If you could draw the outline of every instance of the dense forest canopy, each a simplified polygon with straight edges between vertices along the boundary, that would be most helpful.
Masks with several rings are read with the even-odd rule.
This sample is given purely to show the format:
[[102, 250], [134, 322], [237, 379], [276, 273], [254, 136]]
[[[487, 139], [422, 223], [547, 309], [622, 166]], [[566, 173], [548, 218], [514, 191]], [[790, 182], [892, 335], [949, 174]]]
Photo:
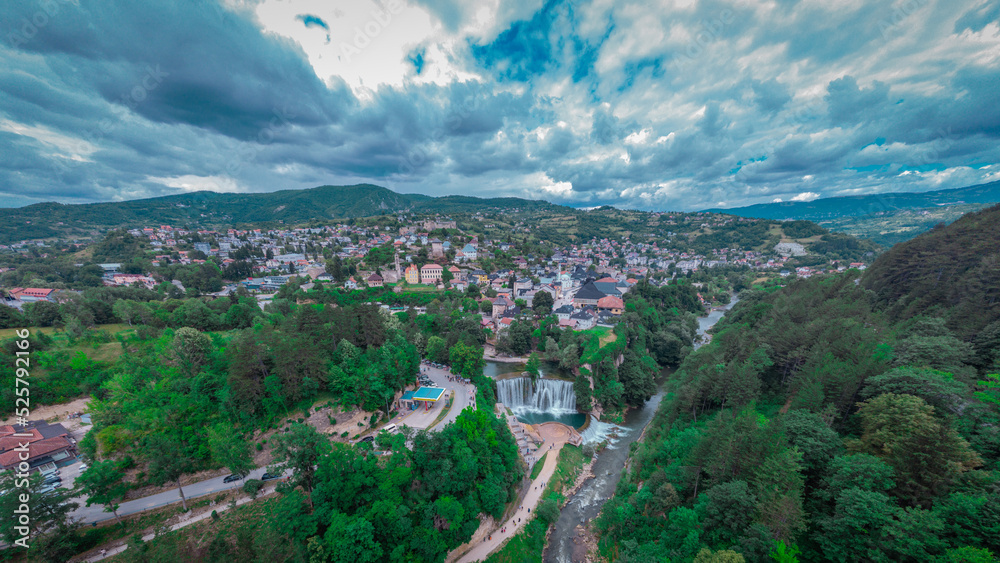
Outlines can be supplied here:
[[864, 276], [855, 269], [836, 276], [794, 281], [786, 286], [745, 290], [738, 304], [715, 329], [713, 341], [687, 357], [669, 382], [670, 391], [633, 458], [633, 465], [597, 522], [603, 553], [621, 561], [701, 561], [706, 553], [736, 561], [989, 561], [1000, 551], [1000, 337], [1000, 315], [995, 305], [996, 223], [1000, 208], [993, 208], [898, 246], [879, 258]]
[[937, 314], [946, 319], [949, 328], [964, 336], [975, 336], [1000, 315], [1000, 249], [997, 244], [997, 233], [1000, 228], [1000, 204], [981, 211], [967, 214], [948, 227], [941, 227], [892, 248], [866, 271], [862, 284], [875, 292], [880, 305], [884, 306], [892, 319], [906, 319], [928, 312]]

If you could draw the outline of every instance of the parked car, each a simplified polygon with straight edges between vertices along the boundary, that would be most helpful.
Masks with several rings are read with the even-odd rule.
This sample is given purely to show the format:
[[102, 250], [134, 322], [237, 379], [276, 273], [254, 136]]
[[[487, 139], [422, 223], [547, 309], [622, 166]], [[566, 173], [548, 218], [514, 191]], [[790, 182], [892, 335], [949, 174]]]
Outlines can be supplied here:
[[278, 479], [282, 476], [279, 474], [275, 474], [268, 472], [266, 472], [262, 475], [261, 480], [263, 481], [267, 481], [277, 479]]
[[373, 442], [374, 440], [374, 436], [369, 436], [371, 435], [363, 437], [358, 441], [363, 442]]
[[224, 483], [229, 483], [237, 481], [244, 479], [245, 475], [235, 474], [231, 474], [224, 478]]
[[79, 467], [79, 471], [82, 473], [84, 471], [88, 469], [88, 465], [86, 463], [82, 463]]

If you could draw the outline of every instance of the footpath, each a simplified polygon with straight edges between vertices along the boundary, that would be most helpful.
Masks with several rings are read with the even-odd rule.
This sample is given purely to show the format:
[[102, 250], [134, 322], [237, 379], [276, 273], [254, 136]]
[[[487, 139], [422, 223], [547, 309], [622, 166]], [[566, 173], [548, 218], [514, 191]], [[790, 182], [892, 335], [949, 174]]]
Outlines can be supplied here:
[[550, 480], [556, 468], [559, 453], [563, 445], [570, 441], [572, 435], [563, 424], [543, 424], [536, 427], [539, 434], [544, 440], [535, 454], [540, 458], [543, 453], [547, 453], [539, 474], [526, 488], [522, 497], [515, 501], [519, 507], [511, 518], [499, 523], [484, 522], [474, 535], [472, 542], [459, 547], [446, 558], [446, 563], [468, 563], [485, 560], [489, 555], [501, 547], [505, 541], [512, 537], [533, 518], [538, 505], [545, 488], [544, 484]]

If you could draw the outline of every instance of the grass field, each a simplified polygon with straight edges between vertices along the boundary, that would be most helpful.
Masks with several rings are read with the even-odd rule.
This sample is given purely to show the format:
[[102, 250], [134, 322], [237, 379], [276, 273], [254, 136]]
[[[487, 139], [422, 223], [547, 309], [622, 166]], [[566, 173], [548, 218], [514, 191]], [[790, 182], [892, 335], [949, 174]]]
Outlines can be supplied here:
[[612, 327], [596, 327], [579, 332], [587, 336], [595, 334], [599, 337], [600, 347], [602, 347], [616, 340], [617, 336], [614, 332]]
[[[98, 325], [91, 330], [99, 331], [102, 330], [114, 335], [127, 330], [131, 330], [134, 328], [126, 324], [118, 323], [112, 324]], [[56, 337], [62, 333], [62, 329], [54, 327], [29, 327], [28, 330], [32, 333], [41, 332], [51, 336]], [[0, 340], [15, 337], [17, 331], [22, 329], [7, 328], [9, 329], [0, 329]]]
[[542, 456], [535, 464], [532, 469], [530, 478], [532, 481], [536, 479], [540, 473], [543, 467], [548, 454], [546, 451]]

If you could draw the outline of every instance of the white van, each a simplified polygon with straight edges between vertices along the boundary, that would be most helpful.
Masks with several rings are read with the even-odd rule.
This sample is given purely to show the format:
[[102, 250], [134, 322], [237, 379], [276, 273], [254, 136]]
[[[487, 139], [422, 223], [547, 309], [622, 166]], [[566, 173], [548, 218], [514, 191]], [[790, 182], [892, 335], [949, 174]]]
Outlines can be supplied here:
[[386, 432], [391, 433], [395, 432], [397, 428], [397, 424], [390, 424], [386, 426], [381, 430]]

